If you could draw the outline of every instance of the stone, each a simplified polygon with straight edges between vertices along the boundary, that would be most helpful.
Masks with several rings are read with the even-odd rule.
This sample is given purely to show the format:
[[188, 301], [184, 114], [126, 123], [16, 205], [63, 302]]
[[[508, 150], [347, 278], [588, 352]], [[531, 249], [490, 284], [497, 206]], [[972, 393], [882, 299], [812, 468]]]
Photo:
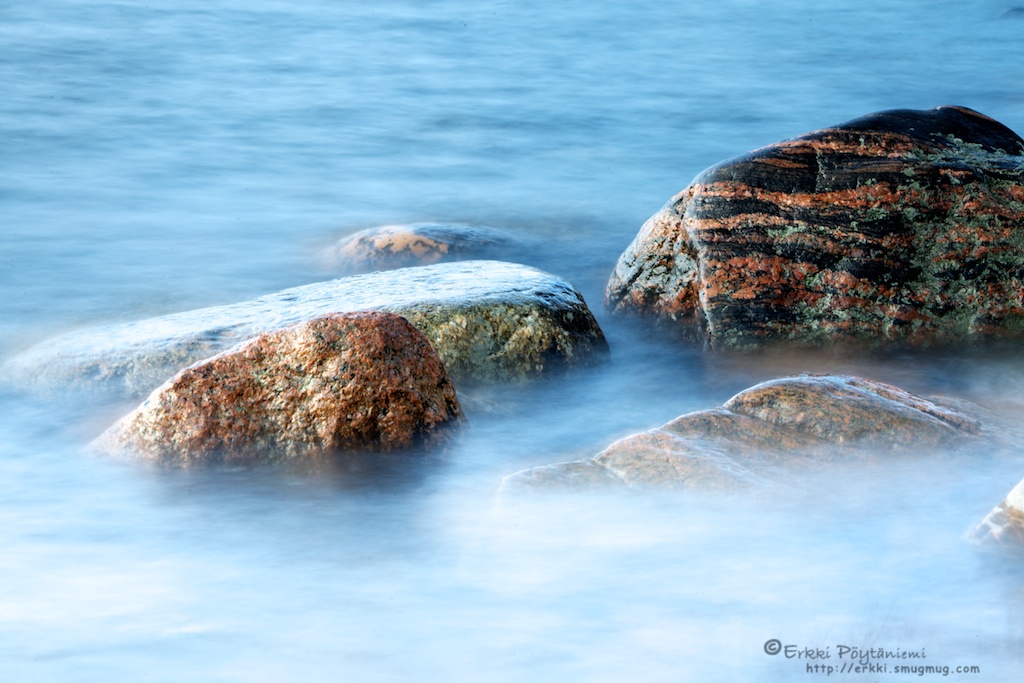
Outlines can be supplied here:
[[646, 223], [619, 259], [606, 287], [606, 304], [615, 312], [641, 315], [716, 349], [749, 348], [780, 341], [805, 346], [845, 343], [860, 345], [944, 345], [985, 338], [1018, 338], [1024, 334], [1024, 140], [998, 122], [964, 107], [939, 107], [928, 111], [900, 110], [881, 112], [765, 147], [708, 168]]
[[259, 336], [214, 357], [184, 369], [153, 392], [143, 404], [94, 441], [94, 450], [114, 454], [124, 453], [165, 463], [188, 464], [207, 461], [246, 462], [325, 456], [340, 450], [391, 450], [439, 440], [464, 419], [456, 393], [441, 361], [424, 336], [402, 317], [390, 313], [362, 312], [328, 315]]
[[724, 404], [726, 410], [780, 426], [833, 443], [853, 442], [875, 449], [937, 448], [947, 444], [959, 434], [980, 434], [981, 426], [977, 419], [887, 384], [849, 376], [805, 376], [768, 381], [742, 392]]
[[[763, 382], [736, 395], [720, 407], [684, 415], [660, 427], [618, 440], [593, 458], [527, 469], [504, 478], [499, 490], [565, 488], [609, 479], [628, 488], [652, 487], [710, 492], [764, 486], [785, 479], [787, 473], [819, 463], [864, 459], [888, 452], [917, 452], [923, 449], [947, 449], [967, 440], [982, 438], [984, 429], [979, 419], [950, 404], [917, 396], [894, 386], [870, 380], [842, 375], [804, 375]], [[600, 475], [594, 468], [607, 470]]]
[[980, 545], [994, 545], [1008, 546], [1020, 550], [1024, 550], [1024, 481], [1020, 481], [1010, 492], [1003, 501], [986, 516], [970, 533], [970, 539]]
[[499, 488], [499, 493], [522, 490], [535, 491], [539, 490], [558, 491], [586, 488], [590, 489], [607, 487], [622, 488], [624, 480], [614, 474], [607, 468], [597, 463], [592, 458], [576, 461], [544, 465], [527, 469], [504, 478]]
[[594, 463], [603, 467], [630, 488], [654, 485], [664, 488], [715, 491], [732, 489], [756, 483], [758, 478], [756, 474], [728, 454], [728, 442], [713, 437], [692, 439], [679, 436], [664, 429], [657, 429], [620, 439], [593, 458]]
[[24, 390], [45, 391], [90, 390], [141, 398], [181, 369], [261, 334], [330, 313], [380, 309], [401, 315], [427, 336], [455, 383], [518, 381], [548, 375], [569, 368], [593, 365], [607, 358], [608, 348], [604, 335], [579, 292], [565, 280], [530, 267], [495, 261], [469, 261], [359, 275], [293, 288], [240, 303], [195, 310], [128, 323], [78, 330], [50, 339], [9, 360], [0, 371], [3, 383]]
[[509, 251], [523, 251], [523, 245], [510, 234], [491, 227], [441, 223], [414, 223], [402, 225], [386, 225], [362, 230], [342, 239], [330, 248], [326, 256], [329, 265], [345, 273], [361, 273], [417, 266], [431, 265], [442, 262], [485, 259], [508, 255]]

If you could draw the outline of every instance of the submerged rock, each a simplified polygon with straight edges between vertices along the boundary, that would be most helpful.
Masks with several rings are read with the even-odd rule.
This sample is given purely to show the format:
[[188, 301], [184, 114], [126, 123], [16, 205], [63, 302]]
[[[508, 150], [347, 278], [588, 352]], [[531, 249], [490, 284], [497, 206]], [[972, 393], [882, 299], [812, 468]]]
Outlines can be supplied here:
[[[804, 376], [770, 381], [760, 384], [737, 395], [723, 405], [726, 410], [771, 424], [791, 428], [801, 433], [835, 443], [856, 443], [867, 447], [893, 449], [941, 447], [959, 434], [976, 434], [980, 432], [980, 421], [949, 407], [940, 405], [894, 386], [870, 380], [846, 376]], [[766, 444], [776, 437], [771, 435], [761, 441]]]
[[441, 223], [414, 223], [405, 225], [387, 225], [359, 231], [337, 242], [326, 255], [330, 265], [346, 273], [360, 273], [433, 264], [443, 262], [490, 258], [505, 256], [510, 249], [521, 249], [522, 245], [510, 234], [488, 227]]
[[1021, 336], [1024, 332], [1024, 140], [1003, 125], [974, 111], [959, 107], [941, 107], [927, 111], [897, 110], [878, 113], [762, 148], [707, 169], [645, 224], [619, 260], [607, 285], [606, 303], [617, 312], [632, 312], [668, 322], [688, 336], [719, 348], [745, 348], [778, 339], [813, 345], [845, 340], [871, 344], [883, 342], [942, 343], [982, 336]]
[[[880, 382], [848, 376], [806, 375], [769, 381], [743, 391], [718, 408], [684, 415], [661, 427], [617, 441], [592, 459], [532, 468], [505, 477], [500, 490], [561, 487], [609, 478], [626, 487], [652, 486], [707, 491], [739, 488], [767, 482], [798, 466], [831, 460], [870, 457], [882, 451], [909, 451], [954, 446], [959, 440], [981, 435], [980, 421], [961, 411]], [[586, 480], [577, 473], [588, 472]], [[599, 475], [594, 468], [606, 470]]]
[[1024, 550], [1024, 480], [1015, 486], [1001, 503], [995, 508], [972, 530], [970, 537], [976, 544], [996, 544], [1012, 546], [1019, 550]]
[[213, 358], [187, 367], [156, 390], [144, 403], [94, 442], [94, 449], [109, 453], [127, 453], [154, 460], [184, 464], [205, 460], [246, 461], [318, 456], [339, 450], [360, 449], [389, 450], [439, 438], [463, 417], [454, 389], [441, 361], [424, 336], [403, 318], [389, 313], [362, 312], [330, 315], [259, 336]]
[[427, 337], [455, 382], [520, 380], [540, 376], [568, 367], [591, 365], [606, 358], [608, 343], [581, 295], [566, 280], [526, 266], [494, 261], [469, 261], [362, 275], [293, 288], [245, 302], [190, 311], [133, 322], [71, 332], [42, 343], [5, 363], [0, 374], [7, 384], [34, 390], [101, 389], [131, 396], [143, 396], [179, 370], [260, 334], [330, 313], [380, 309], [404, 316]]

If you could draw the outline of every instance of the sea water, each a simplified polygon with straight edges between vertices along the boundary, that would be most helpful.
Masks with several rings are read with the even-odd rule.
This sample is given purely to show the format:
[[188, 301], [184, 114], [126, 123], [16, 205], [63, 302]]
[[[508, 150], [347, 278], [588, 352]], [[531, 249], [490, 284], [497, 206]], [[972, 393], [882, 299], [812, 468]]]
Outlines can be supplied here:
[[[0, 681], [666, 681], [899, 680], [895, 664], [930, 665], [922, 679], [1016, 681], [1024, 659], [1024, 574], [1017, 559], [978, 551], [964, 536], [1024, 475], [1019, 416], [1024, 406], [1024, 358], [1013, 352], [847, 356], [837, 353], [722, 357], [649, 337], [601, 310], [602, 289], [615, 260], [645, 219], [705, 167], [750, 149], [882, 109], [962, 104], [1024, 132], [1024, 19], [1011, 2], [884, 1], [438, 2], [5, 0], [0, 8], [0, 356], [8, 357], [49, 336], [83, 327], [241, 300], [338, 275], [321, 256], [334, 241], [363, 228], [392, 223], [443, 221], [493, 226], [539, 242], [529, 262], [573, 281], [593, 308], [613, 347], [610, 364], [561, 377], [464, 395], [470, 428], [446, 450], [309, 471], [261, 468], [168, 470], [87, 455], [83, 446], [132, 405], [67, 396], [0, 395]], [[798, 472], [779, 490], [733, 495], [587, 492], [496, 498], [500, 478], [525, 467], [594, 455], [615, 439], [719, 403], [761, 379], [825, 369], [843, 371], [976, 402], [989, 410], [1006, 444]], [[844, 646], [915, 659], [866, 658], [888, 670], [839, 671], [855, 659]]]

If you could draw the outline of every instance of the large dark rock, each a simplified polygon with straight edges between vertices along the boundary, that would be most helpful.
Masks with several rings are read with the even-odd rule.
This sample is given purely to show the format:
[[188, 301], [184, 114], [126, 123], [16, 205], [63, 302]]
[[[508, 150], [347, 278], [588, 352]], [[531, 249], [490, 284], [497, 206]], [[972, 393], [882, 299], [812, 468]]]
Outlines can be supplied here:
[[403, 316], [427, 336], [455, 382], [520, 380], [545, 375], [564, 368], [596, 363], [607, 357], [607, 342], [581, 295], [565, 280], [527, 266], [493, 261], [470, 261], [374, 273], [297, 287], [244, 302], [173, 314], [136, 322], [75, 331], [43, 342], [4, 364], [0, 377], [8, 385], [37, 390], [99, 389], [141, 398], [182, 368], [266, 332], [331, 313], [381, 309]]
[[235, 462], [322, 456], [335, 451], [357, 449], [390, 450], [440, 438], [463, 417], [453, 386], [440, 360], [424, 336], [403, 318], [390, 313], [362, 312], [330, 315], [266, 334], [183, 370], [156, 390], [144, 403], [94, 442], [95, 450], [181, 464], [212, 460]]
[[759, 485], [785, 477], [785, 473], [826, 461], [861, 459], [887, 453], [954, 447], [961, 441], [981, 436], [980, 420], [955, 407], [917, 396], [891, 385], [855, 377], [806, 375], [769, 381], [743, 391], [718, 408], [685, 415], [661, 427], [620, 439], [592, 459], [531, 468], [504, 478], [500, 490], [575, 487], [593, 484], [713, 491]]
[[607, 286], [606, 303], [616, 311], [652, 316], [718, 348], [743, 348], [778, 339], [813, 345], [838, 341], [866, 342], [943, 343], [981, 336], [1022, 336], [1024, 323], [1024, 140], [1003, 125], [974, 111], [959, 107], [941, 107], [926, 111], [898, 110], [878, 113], [762, 148], [707, 169], [645, 224], [619, 260]]

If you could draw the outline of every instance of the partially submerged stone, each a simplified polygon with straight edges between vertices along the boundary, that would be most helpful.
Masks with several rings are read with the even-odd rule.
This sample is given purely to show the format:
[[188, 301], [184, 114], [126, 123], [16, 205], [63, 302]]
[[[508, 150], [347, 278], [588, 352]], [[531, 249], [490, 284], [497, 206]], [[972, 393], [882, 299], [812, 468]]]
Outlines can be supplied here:
[[360, 273], [408, 267], [430, 265], [443, 262], [503, 257], [507, 258], [507, 252], [512, 249], [520, 249], [522, 245], [510, 234], [491, 227], [443, 223], [412, 223], [412, 224], [380, 226], [359, 231], [337, 242], [328, 252], [327, 259], [330, 265], [346, 273]]
[[147, 400], [93, 443], [96, 450], [179, 464], [213, 460], [230, 462], [274, 460], [322, 456], [341, 450], [393, 450], [440, 439], [463, 418], [453, 385], [436, 353], [423, 335], [403, 318], [390, 313], [362, 312], [330, 315], [259, 336], [217, 356], [184, 369], [156, 390]]
[[1024, 550], [1024, 481], [1020, 481], [1010, 492], [1003, 501], [986, 516], [971, 532], [970, 537], [976, 544], [992, 544], [1008, 546], [1020, 550]]
[[781, 425], [807, 435], [835, 443], [854, 442], [867, 447], [899, 449], [942, 446], [961, 434], [978, 434], [981, 428], [978, 420], [893, 386], [861, 378], [838, 376], [806, 376], [769, 381], [737, 394], [723, 406], [727, 410], [775, 425]]
[[690, 489], [706, 491], [726, 490], [755, 483], [759, 477], [738, 461], [730, 457], [728, 443], [711, 436], [693, 439], [681, 437], [662, 428], [627, 437], [614, 443], [594, 458], [594, 463], [602, 467], [631, 488], [652, 485], [672, 489]]
[[606, 302], [615, 312], [645, 315], [718, 348], [744, 348], [780, 340], [810, 345], [838, 342], [930, 344], [982, 337], [1019, 337], [1024, 335], [1024, 139], [992, 119], [963, 107], [941, 107], [927, 111], [897, 110], [878, 113], [772, 145], [726, 161], [703, 172], [646, 223], [619, 260], [607, 285]]
[[585, 488], [622, 487], [625, 482], [610, 470], [591, 459], [580, 460], [530, 468], [504, 478], [500, 488], [501, 493], [522, 490], [569, 490]]
[[244, 302], [178, 313], [139, 321], [70, 332], [42, 343], [7, 362], [0, 373], [6, 383], [35, 390], [100, 389], [141, 398], [180, 369], [260, 334], [330, 313], [369, 310], [388, 311], [403, 316], [428, 337], [455, 382], [521, 380], [546, 375], [564, 368], [598, 363], [607, 356], [607, 342], [581, 295], [565, 280], [530, 267], [495, 261], [469, 261], [355, 276], [293, 288]]
[[[775, 451], [790, 457], [820, 443], [818, 436], [803, 432], [789, 425], [758, 417], [745, 415], [728, 404], [723, 407], [686, 414], [662, 426], [659, 430], [691, 443], [704, 444], [714, 440], [720, 449], [727, 449], [731, 455], [751, 454], [764, 457]], [[765, 383], [743, 392], [733, 399], [729, 403], [767, 387]], [[778, 380], [785, 383], [794, 380]]]
[[591, 459], [532, 468], [505, 477], [500, 490], [563, 487], [587, 482], [575, 473], [586, 471], [590, 480], [601, 481], [601, 476], [592, 468], [602, 468], [619, 484], [630, 488], [653, 486], [660, 488], [717, 491], [760, 485], [785, 476], [785, 472], [817, 462], [858, 459], [894, 451], [915, 452], [923, 449], [948, 448], [983, 433], [979, 420], [949, 405], [917, 396], [891, 385], [855, 377], [806, 375], [769, 381], [743, 391], [718, 408], [686, 414], [656, 429], [622, 438]]

